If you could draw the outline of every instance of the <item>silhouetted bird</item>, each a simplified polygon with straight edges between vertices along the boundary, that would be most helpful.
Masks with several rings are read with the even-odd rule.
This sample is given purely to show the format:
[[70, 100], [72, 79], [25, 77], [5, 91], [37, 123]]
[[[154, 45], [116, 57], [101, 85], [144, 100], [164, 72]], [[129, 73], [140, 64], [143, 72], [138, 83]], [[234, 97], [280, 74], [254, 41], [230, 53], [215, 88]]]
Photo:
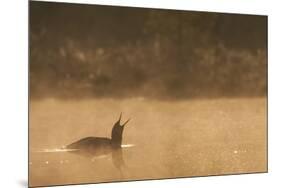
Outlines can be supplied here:
[[95, 156], [104, 155], [109, 153], [113, 153], [113, 151], [121, 148], [123, 131], [125, 126], [129, 121], [131, 119], [128, 119], [125, 123], [121, 125], [120, 123], [121, 121], [122, 114], [121, 112], [119, 119], [114, 125], [112, 129], [111, 136], [111, 138], [99, 137], [86, 137], [66, 146], [67, 149], [74, 149], [78, 153], [86, 154], [90, 156]]

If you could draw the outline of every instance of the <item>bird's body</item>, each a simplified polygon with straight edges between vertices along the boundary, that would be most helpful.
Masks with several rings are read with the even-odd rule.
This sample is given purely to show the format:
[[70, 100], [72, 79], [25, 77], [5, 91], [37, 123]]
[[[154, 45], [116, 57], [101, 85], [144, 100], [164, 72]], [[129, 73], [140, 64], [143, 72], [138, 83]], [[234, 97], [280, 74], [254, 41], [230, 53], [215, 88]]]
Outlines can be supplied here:
[[86, 137], [81, 139], [66, 146], [66, 150], [67, 149], [75, 150], [75, 153], [83, 154], [89, 156], [97, 156], [104, 155], [112, 153], [114, 155], [115, 153], [119, 153], [120, 152], [115, 152], [119, 149], [121, 149], [123, 131], [125, 124], [127, 124], [129, 120], [127, 120], [122, 126], [120, 123], [122, 114], [121, 114], [119, 119], [114, 125], [112, 129], [111, 136], [111, 138], [101, 137]]
[[81, 139], [65, 147], [68, 149], [75, 149], [77, 152], [82, 153], [87, 153], [93, 155], [101, 155], [109, 153], [113, 148], [112, 149], [111, 140], [112, 139], [100, 137], [88, 137]]

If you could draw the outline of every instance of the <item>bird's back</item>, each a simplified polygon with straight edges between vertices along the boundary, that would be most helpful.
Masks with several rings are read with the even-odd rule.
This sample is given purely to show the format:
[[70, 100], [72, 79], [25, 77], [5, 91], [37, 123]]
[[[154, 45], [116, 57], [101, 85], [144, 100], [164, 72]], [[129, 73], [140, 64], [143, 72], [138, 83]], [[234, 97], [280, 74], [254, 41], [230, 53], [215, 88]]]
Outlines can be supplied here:
[[98, 137], [86, 137], [66, 146], [67, 149], [75, 149], [79, 151], [91, 153], [106, 153], [110, 150], [112, 149], [111, 142], [112, 141], [108, 138]]

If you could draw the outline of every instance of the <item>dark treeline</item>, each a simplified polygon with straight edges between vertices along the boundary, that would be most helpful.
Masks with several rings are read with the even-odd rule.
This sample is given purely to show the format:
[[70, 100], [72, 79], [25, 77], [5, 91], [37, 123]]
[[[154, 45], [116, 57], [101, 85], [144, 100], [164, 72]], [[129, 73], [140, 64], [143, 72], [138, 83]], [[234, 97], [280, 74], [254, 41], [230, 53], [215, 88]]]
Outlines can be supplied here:
[[267, 85], [266, 75], [267, 71], [267, 17], [263, 16], [242, 15], [166, 10], [71, 4], [39, 2], [30, 2], [30, 92], [32, 98], [56, 97], [61, 98], [108, 97], [145, 97], [161, 99], [168, 98], [172, 99], [179, 98], [202, 97], [262, 96], [266, 95]]

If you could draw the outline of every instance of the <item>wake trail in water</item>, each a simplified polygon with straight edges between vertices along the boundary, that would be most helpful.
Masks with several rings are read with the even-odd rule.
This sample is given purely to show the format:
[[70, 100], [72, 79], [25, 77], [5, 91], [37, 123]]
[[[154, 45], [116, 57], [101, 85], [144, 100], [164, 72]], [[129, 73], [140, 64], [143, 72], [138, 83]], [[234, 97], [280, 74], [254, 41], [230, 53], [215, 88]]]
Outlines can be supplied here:
[[[40, 153], [50, 153], [65, 152], [72, 152], [80, 150], [78, 149], [68, 149], [64, 147], [66, 146], [64, 146], [61, 148], [46, 149], [36, 150], [35, 150], [31, 152]], [[136, 145], [132, 144], [122, 144], [121, 147], [124, 148], [128, 148], [133, 147]]]

